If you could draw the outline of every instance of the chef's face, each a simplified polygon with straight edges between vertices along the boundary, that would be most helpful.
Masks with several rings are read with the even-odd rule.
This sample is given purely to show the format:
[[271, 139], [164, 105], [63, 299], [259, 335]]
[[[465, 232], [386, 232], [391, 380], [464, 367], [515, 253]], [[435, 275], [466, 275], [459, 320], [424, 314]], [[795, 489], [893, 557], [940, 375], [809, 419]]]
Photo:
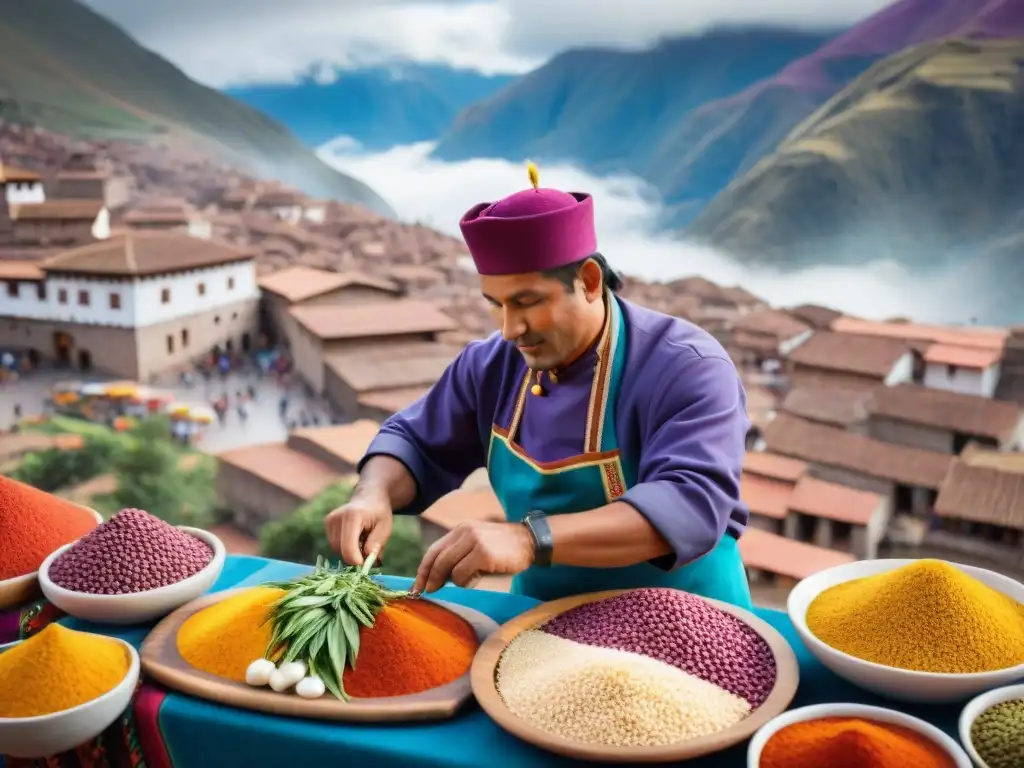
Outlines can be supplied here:
[[541, 273], [501, 276], [481, 276], [482, 293], [490, 304], [493, 317], [505, 339], [516, 344], [531, 369], [548, 370], [569, 362], [582, 352], [593, 339], [595, 322], [603, 322], [602, 285], [601, 267], [595, 262], [589, 260], [580, 269], [571, 288], [559, 279]]

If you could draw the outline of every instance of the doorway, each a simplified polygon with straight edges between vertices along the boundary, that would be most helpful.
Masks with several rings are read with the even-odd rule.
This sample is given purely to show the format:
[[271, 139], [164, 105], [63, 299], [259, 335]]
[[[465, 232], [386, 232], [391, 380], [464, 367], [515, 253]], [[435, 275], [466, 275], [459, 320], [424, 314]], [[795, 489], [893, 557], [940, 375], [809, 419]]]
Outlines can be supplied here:
[[73, 343], [72, 337], [67, 332], [58, 331], [54, 333], [54, 357], [58, 366], [67, 367], [71, 366], [71, 358]]
[[34, 348], [30, 348], [27, 352], [27, 359], [30, 365], [34, 369], [39, 366], [41, 358], [40, 354], [38, 350]]
[[251, 349], [251, 335], [247, 332], [242, 335], [241, 340], [241, 345], [243, 352], [249, 352]]
[[91, 353], [87, 350], [79, 350], [78, 355], [79, 368], [84, 371], [88, 371], [92, 369]]
[[231, 353], [233, 350], [233, 340], [229, 339], [225, 341], [225, 348], [226, 352]]

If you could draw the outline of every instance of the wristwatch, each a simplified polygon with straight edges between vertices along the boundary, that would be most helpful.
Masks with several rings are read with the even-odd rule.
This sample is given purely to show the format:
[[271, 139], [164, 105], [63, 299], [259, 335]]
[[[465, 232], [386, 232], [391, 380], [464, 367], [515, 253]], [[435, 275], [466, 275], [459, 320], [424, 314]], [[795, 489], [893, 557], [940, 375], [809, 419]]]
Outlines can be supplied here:
[[527, 527], [534, 541], [535, 555], [534, 564], [543, 567], [547, 567], [551, 565], [553, 550], [553, 540], [546, 513], [540, 511], [530, 511], [521, 522]]

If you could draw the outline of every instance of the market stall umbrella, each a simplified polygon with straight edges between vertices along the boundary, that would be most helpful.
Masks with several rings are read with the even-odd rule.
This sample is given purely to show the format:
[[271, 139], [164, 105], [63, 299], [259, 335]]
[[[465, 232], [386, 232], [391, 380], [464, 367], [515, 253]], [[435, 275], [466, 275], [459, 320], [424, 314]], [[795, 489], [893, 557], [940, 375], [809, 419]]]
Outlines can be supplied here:
[[215, 419], [215, 415], [210, 408], [203, 406], [198, 406], [193, 408], [189, 412], [189, 420], [201, 424], [211, 424]]
[[136, 383], [120, 382], [114, 384], [108, 385], [105, 391], [106, 395], [111, 398], [130, 398], [137, 397], [140, 389]]
[[82, 396], [92, 397], [105, 395], [107, 391], [107, 385], [102, 383], [97, 383], [88, 383], [82, 386], [79, 391]]
[[191, 407], [187, 404], [181, 403], [172, 403], [168, 405], [167, 412], [173, 417], [187, 417], [191, 411]]

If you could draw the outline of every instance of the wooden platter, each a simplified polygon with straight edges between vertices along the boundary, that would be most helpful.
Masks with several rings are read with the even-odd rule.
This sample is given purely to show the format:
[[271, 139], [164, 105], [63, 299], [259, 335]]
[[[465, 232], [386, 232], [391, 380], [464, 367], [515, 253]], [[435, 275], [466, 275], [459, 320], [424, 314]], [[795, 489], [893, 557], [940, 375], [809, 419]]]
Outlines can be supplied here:
[[[0, 581], [0, 611], [22, 605], [41, 595], [38, 580], [38, 571], [34, 571], [28, 574]], [[102, 516], [96, 511], [86, 507], [81, 507], [94, 517], [99, 525], [103, 521]]]
[[796, 693], [799, 679], [799, 669], [796, 656], [786, 640], [770, 625], [748, 611], [716, 600], [702, 598], [716, 607], [741, 619], [762, 637], [774, 653], [777, 669], [776, 681], [767, 699], [743, 721], [719, 732], [669, 745], [645, 747], [617, 747], [589, 744], [565, 738], [541, 729], [516, 715], [506, 705], [497, 688], [496, 673], [500, 657], [510, 642], [522, 632], [536, 628], [557, 616], [581, 605], [614, 597], [630, 590], [612, 590], [570, 597], [546, 603], [523, 614], [503, 625], [483, 643], [475, 656], [471, 671], [473, 693], [482, 708], [499, 726], [521, 739], [545, 750], [579, 760], [622, 764], [680, 762], [721, 751], [748, 739], [764, 724], [787, 709]]
[[[292, 692], [278, 693], [266, 688], [258, 688], [209, 674], [189, 665], [178, 652], [176, 639], [179, 628], [193, 614], [244, 590], [233, 589], [204, 596], [183, 606], [162, 620], [151, 632], [143, 644], [140, 653], [143, 672], [171, 689], [220, 704], [282, 716], [341, 721], [370, 722], [392, 722], [447, 719], [453, 716], [472, 696], [470, 672], [443, 686], [413, 695], [342, 701], [328, 694], [318, 699], [303, 699]], [[468, 621], [482, 644], [498, 628], [496, 621], [475, 610], [449, 602], [431, 600]]]

